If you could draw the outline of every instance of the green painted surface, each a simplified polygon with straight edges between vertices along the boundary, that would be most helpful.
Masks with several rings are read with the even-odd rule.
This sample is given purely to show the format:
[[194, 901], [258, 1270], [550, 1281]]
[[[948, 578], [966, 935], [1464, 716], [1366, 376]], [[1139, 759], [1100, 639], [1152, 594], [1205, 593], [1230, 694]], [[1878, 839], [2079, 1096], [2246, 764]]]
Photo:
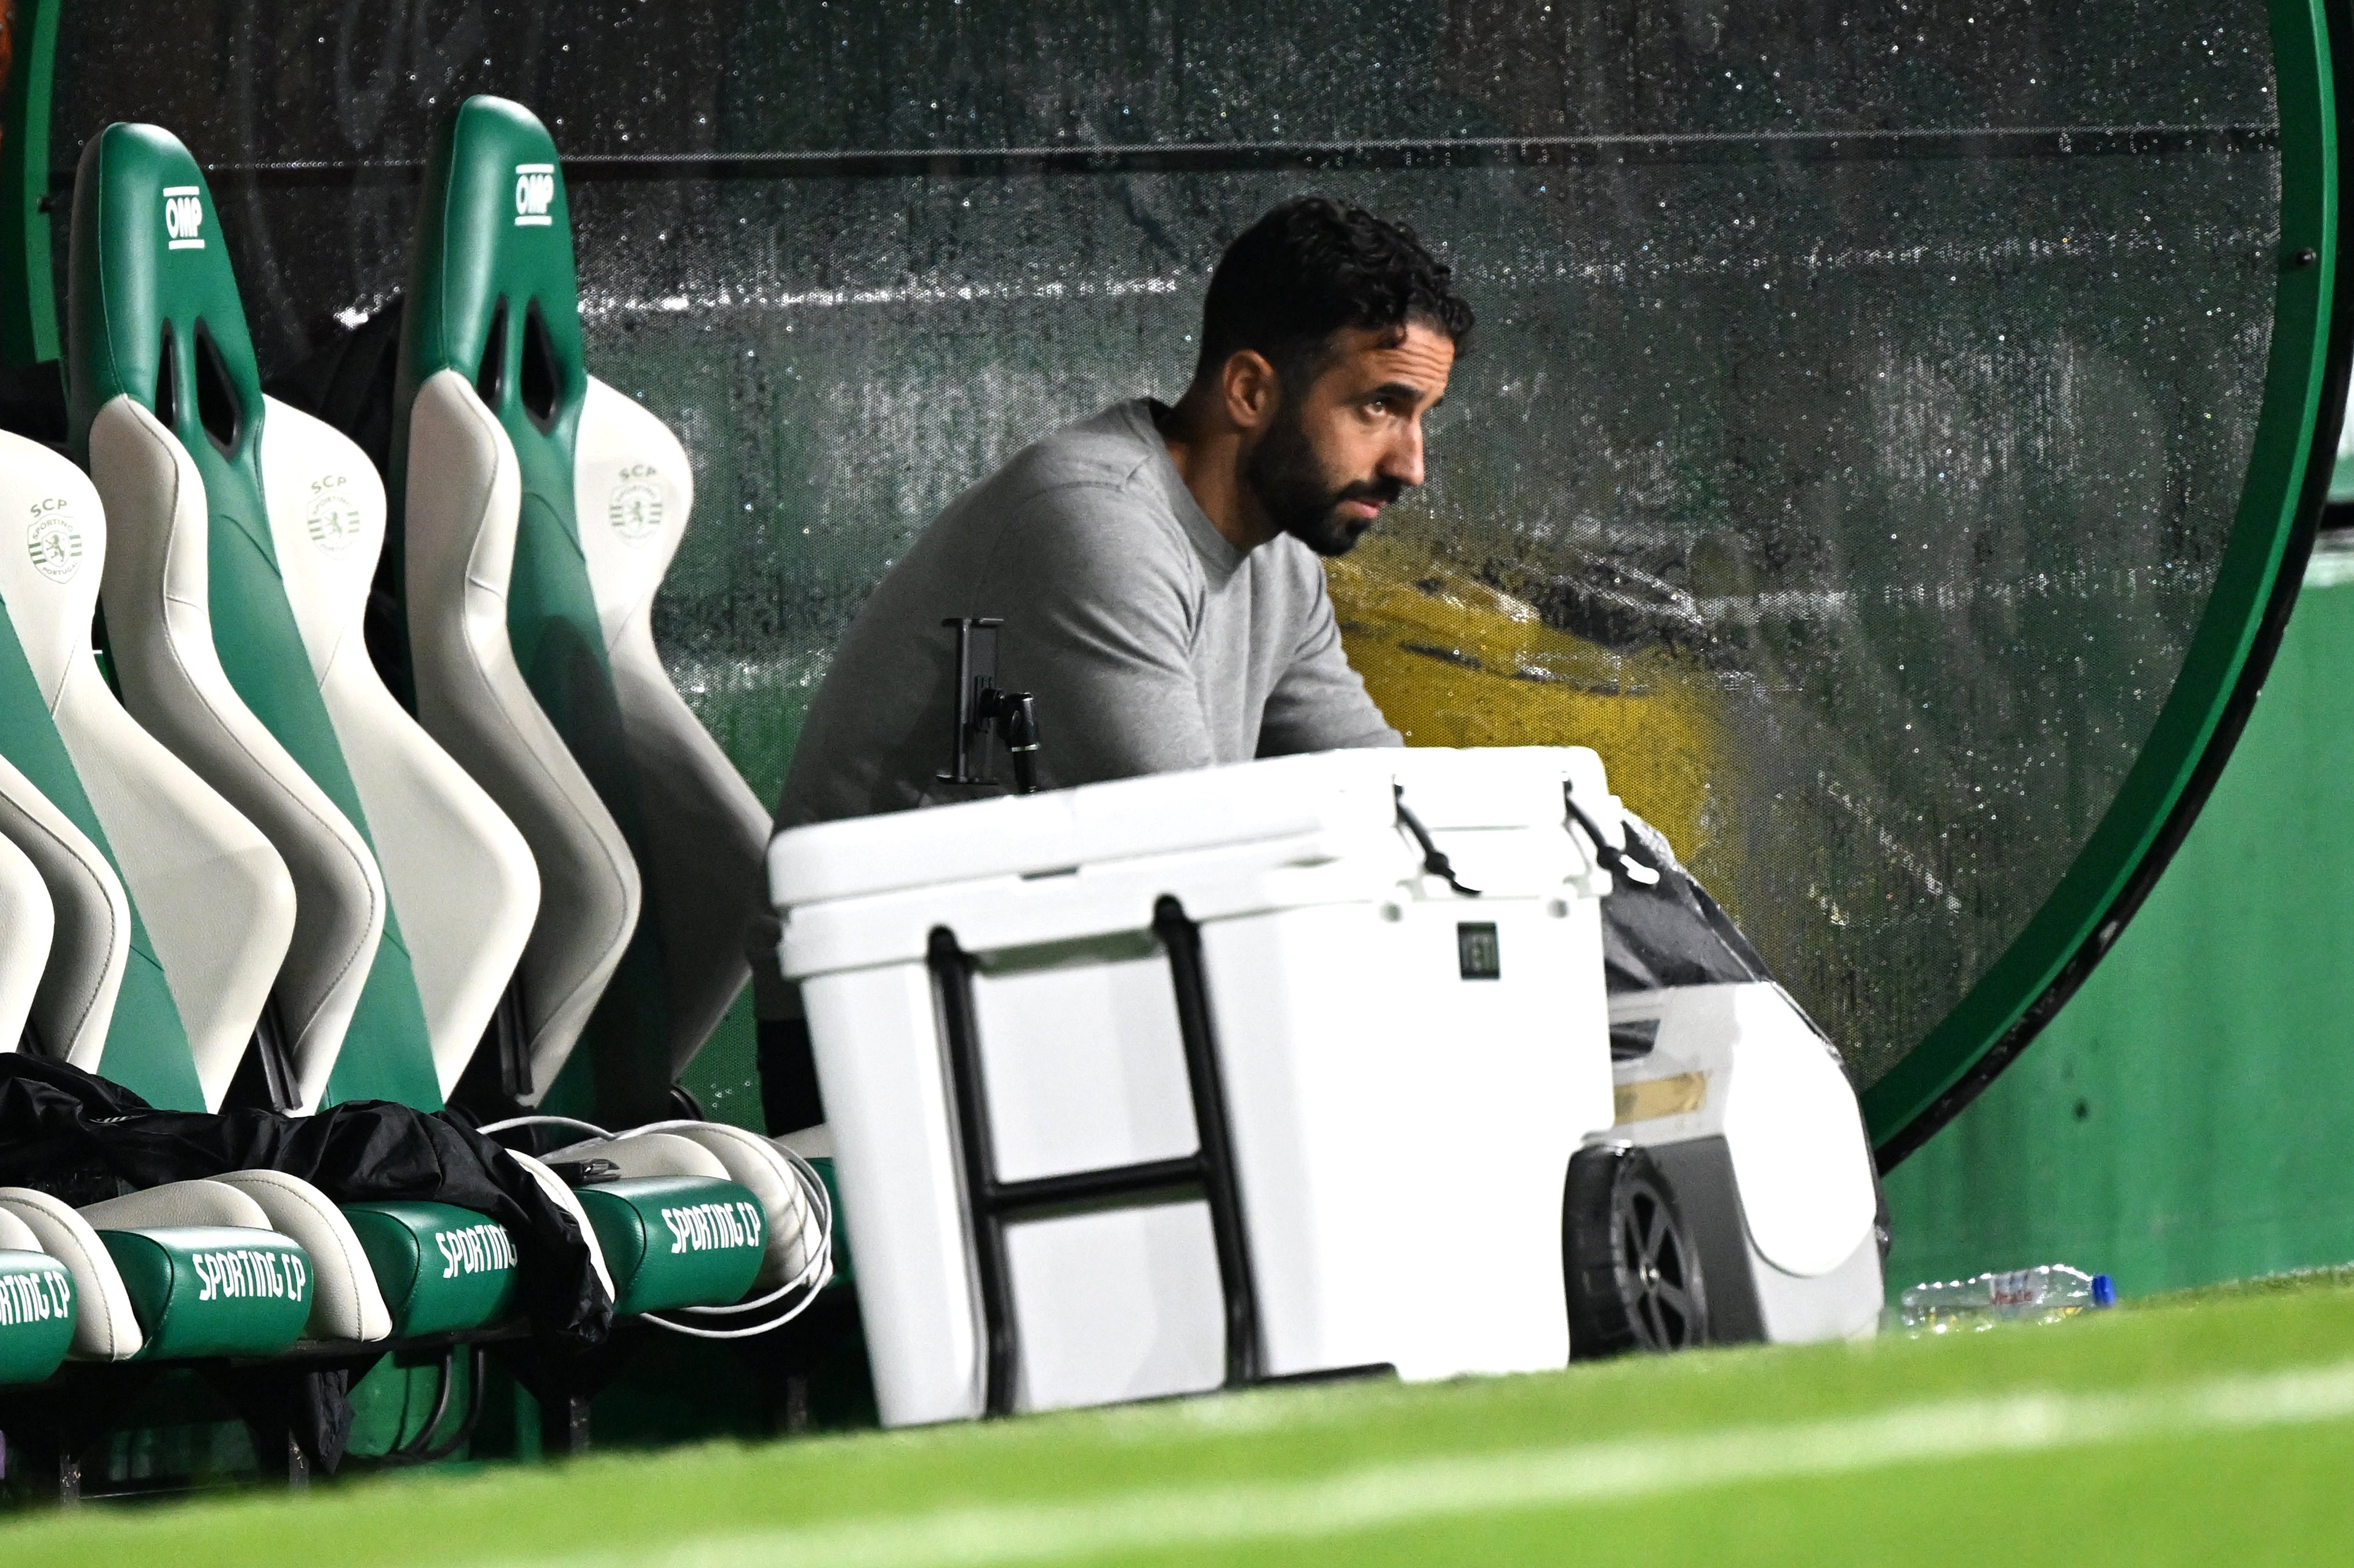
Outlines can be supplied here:
[[228, 1355], [276, 1355], [292, 1345], [306, 1327], [314, 1297], [309, 1256], [281, 1233], [235, 1226], [196, 1226], [152, 1230], [105, 1230], [98, 1233], [121, 1277], [145, 1340], [136, 1360], [187, 1359]]
[[763, 1256], [763, 1214], [750, 1192], [736, 1183], [695, 1177], [654, 1177], [625, 1180], [578, 1189], [578, 1197], [593, 1227], [616, 1287], [616, 1313], [630, 1315], [694, 1305], [726, 1305], [740, 1299], [750, 1288]]
[[2354, 1291], [2327, 1287], [2284, 1295], [2112, 1313], [2062, 1326], [1946, 1338], [1636, 1358], [1551, 1374], [1424, 1386], [1358, 1383], [769, 1446], [716, 1444], [669, 1456], [610, 1455], [567, 1465], [317, 1488], [312, 1493], [19, 1520], [8, 1533], [15, 1567], [163, 1562], [183, 1568], [317, 1563], [324, 1542], [348, 1568], [433, 1568], [439, 1564], [707, 1564], [1339, 1563], [1980, 1564], [2014, 1559], [2084, 1564], [2316, 1563], [2343, 1560], [2347, 1472], [2354, 1456]]
[[43, 1253], [0, 1249], [0, 1384], [37, 1383], [58, 1369], [70, 1345], [75, 1323], [75, 1298], [71, 1277], [63, 1264]]
[[353, 1228], [392, 1317], [392, 1338], [401, 1338], [481, 1327], [500, 1319], [512, 1305], [515, 1292], [516, 1255], [506, 1231], [480, 1213], [435, 1202], [391, 1202], [346, 1205], [342, 1211]]
[[2112, 1273], [2126, 1295], [2354, 1258], [2354, 575], [2344, 556], [2317, 556], [2263, 695], [2208, 804], [2133, 924], [2040, 1039], [1972, 1106], [1887, 1179], [1896, 1227], [1889, 1286], [2055, 1260]]
[[58, 332], [55, 310], [50, 216], [41, 206], [48, 195], [54, 53], [61, 0], [17, 0], [6, 23], [9, 48], [8, 79], [0, 88], [0, 364], [20, 367], [58, 358]]

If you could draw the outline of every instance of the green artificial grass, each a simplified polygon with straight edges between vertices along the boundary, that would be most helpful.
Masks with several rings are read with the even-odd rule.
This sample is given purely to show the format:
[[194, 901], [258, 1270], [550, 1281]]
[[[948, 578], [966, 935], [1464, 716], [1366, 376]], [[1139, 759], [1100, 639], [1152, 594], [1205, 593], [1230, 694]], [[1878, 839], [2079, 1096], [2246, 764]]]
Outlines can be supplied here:
[[0, 1554], [15, 1568], [64, 1563], [434, 1568], [443, 1564], [852, 1564], [1441, 1563], [2323, 1563], [2354, 1559], [2354, 1288], [2322, 1276], [2218, 1298], [2097, 1314], [2059, 1325], [1849, 1345], [1710, 1351], [1433, 1387], [1373, 1383], [1287, 1389], [970, 1426], [594, 1457], [566, 1466], [358, 1481], [310, 1495], [25, 1517], [0, 1525]]
[[2187, 1305], [2320, 1290], [2354, 1288], [2354, 1263], [2299, 1269], [2184, 1288], [2142, 1298], [2131, 1305]]

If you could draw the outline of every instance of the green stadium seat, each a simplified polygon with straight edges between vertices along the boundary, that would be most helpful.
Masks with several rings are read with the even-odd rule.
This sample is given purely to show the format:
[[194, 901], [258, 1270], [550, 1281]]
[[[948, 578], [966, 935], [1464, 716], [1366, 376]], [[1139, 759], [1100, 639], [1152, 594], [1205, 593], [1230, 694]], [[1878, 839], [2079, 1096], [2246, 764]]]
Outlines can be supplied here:
[[[127, 563], [105, 570], [107, 623], [126, 698], [189, 765], [248, 809], [297, 874], [295, 939], [275, 991], [278, 1006], [309, 1009], [288, 1026], [302, 1106], [376, 1097], [438, 1110], [473, 1054], [532, 928], [541, 882], [529, 845], [490, 797], [394, 699], [369, 662], [361, 629], [386, 524], [382, 486], [359, 449], [323, 423], [262, 395], [241, 308], [203, 174], [178, 141], [155, 127], [115, 124], [84, 154], [74, 222], [69, 401]], [[323, 1216], [289, 1193], [255, 1189], [272, 1222], [342, 1261], [332, 1295], [357, 1302], [327, 1337], [364, 1340], [482, 1327], [512, 1305], [513, 1241], [476, 1214], [425, 1204], [369, 1205]], [[733, 1286], [705, 1259], [634, 1248], [614, 1281], [617, 1300], [726, 1306], [743, 1294], [765, 1255], [765, 1237], [750, 1238], [744, 1282]], [[659, 1208], [681, 1205], [678, 1181], [702, 1181], [710, 1204], [752, 1200], [715, 1160], [706, 1171], [663, 1170]], [[639, 1207], [627, 1181], [598, 1191], [584, 1213]], [[336, 912], [310, 927], [317, 940], [304, 948], [304, 916], [317, 903]], [[335, 955], [341, 979], [325, 984], [320, 954]]]
[[[611, 1124], [640, 1122], [668, 1110], [675, 1080], [745, 985], [744, 931], [759, 901], [768, 814], [669, 681], [652, 637], [651, 603], [683, 537], [693, 496], [686, 453], [660, 420], [585, 371], [568, 212], [554, 143], [529, 111], [498, 98], [473, 98], [442, 129], [429, 164], [405, 314], [391, 453], [394, 563], [408, 639], [408, 668], [420, 719], [490, 791], [529, 842], [546, 889], [519, 975], [532, 1102], [557, 1086]], [[754, 1193], [767, 1221], [756, 1289], [771, 1292], [804, 1277], [822, 1245], [822, 1226], [789, 1157], [757, 1134], [697, 1121], [662, 1121], [554, 1152], [550, 1161], [611, 1159], [625, 1180], [726, 1179]], [[592, 1216], [621, 1188], [584, 1189]], [[588, 1057], [558, 1086], [578, 1042]]]
[[376, 1077], [369, 1091], [439, 1102], [417, 985], [370, 840], [367, 819], [297, 626], [264, 495], [265, 411], [240, 302], [202, 175], [178, 140], [154, 127], [115, 123], [88, 143], [79, 173], [73, 218], [67, 365], [70, 431], [105, 504], [111, 546], [104, 590], [110, 652], [130, 713], [268, 836], [293, 879], [296, 920], [271, 995], [292, 1078], [290, 1109], [324, 1104], [348, 1033], [355, 1037], [355, 1066]]
[[[48, 1012], [71, 1025], [50, 1030], [37, 1003], [27, 1033], [37, 1048], [111, 1077], [167, 1109], [213, 1109], [254, 1031], [291, 919], [292, 891], [270, 845], [239, 814], [124, 713], [99, 672], [87, 632], [109, 552], [104, 516], [90, 481], [65, 458], [24, 439], [0, 432], [0, 500], [39, 505], [69, 534], [75, 570], [51, 574], [12, 554], [0, 567], [0, 751], [15, 765], [0, 772], [0, 828], [18, 848], [45, 855], [54, 903], [77, 914], [97, 950], [53, 954], [43, 989], [62, 980]], [[367, 1342], [390, 1338], [398, 1329], [352, 1224], [313, 1186], [279, 1172], [252, 1170], [177, 1185], [209, 1196], [199, 1224], [267, 1227], [304, 1249], [313, 1287], [302, 1330], [308, 1338]], [[172, 1351], [142, 1351], [121, 1291], [99, 1283], [109, 1266], [48, 1199], [23, 1212], [48, 1251], [73, 1266], [84, 1302], [98, 1303], [79, 1351], [110, 1359]], [[449, 1205], [413, 1205], [435, 1213], [428, 1230], [456, 1231], [488, 1222]], [[151, 1230], [164, 1222], [102, 1206], [104, 1224]], [[62, 810], [27, 776], [35, 766], [74, 810]], [[184, 1012], [206, 1032], [179, 1032]], [[214, 1048], [200, 1065], [193, 1049], [202, 1040]], [[116, 1203], [152, 1204], [145, 1192]]]
[[75, 1358], [102, 1361], [277, 1354], [292, 1346], [311, 1321], [316, 1294], [310, 1255], [293, 1238], [271, 1227], [260, 1207], [233, 1187], [207, 1180], [169, 1184], [75, 1210], [52, 1196], [25, 1189], [0, 1189], [0, 1215], [31, 1234], [44, 1253], [69, 1271], [76, 1309], [70, 1346]]
[[768, 813], [671, 686], [651, 639], [650, 603], [684, 532], [693, 493], [684, 451], [658, 419], [586, 372], [568, 209], [554, 143], [530, 111], [499, 98], [474, 97], [440, 130], [429, 163], [405, 309], [390, 458], [396, 569], [419, 716], [493, 795], [530, 842], [547, 891], [524, 960], [521, 987], [534, 1097], [556, 1084], [578, 1041], [588, 1047], [557, 1099], [621, 1127], [669, 1115], [678, 1075], [744, 986], [743, 935], [758, 906]]
[[687, 1173], [727, 1180], [744, 1188], [758, 1205], [767, 1222], [762, 1254], [750, 1290], [764, 1293], [777, 1290], [831, 1263], [817, 1256], [828, 1244], [821, 1224], [791, 1166], [769, 1140], [743, 1128], [711, 1122], [674, 1121], [652, 1124], [618, 1137], [587, 1140], [553, 1152], [546, 1158], [556, 1160], [611, 1160], [620, 1174], [648, 1179]]
[[[31, 549], [0, 556], [0, 836], [40, 875], [53, 917], [45, 945], [14, 929], [4, 965], [22, 1004], [20, 969], [38, 945], [46, 959], [20, 1027], [29, 1046], [102, 1073], [159, 1104], [196, 1110], [217, 1105], [250, 1036], [292, 923], [292, 888], [268, 842], [122, 711], [98, 669], [88, 635], [106, 562], [102, 512], [87, 477], [49, 449], [0, 433], [0, 500], [34, 518]], [[179, 1183], [76, 1212], [49, 1194], [0, 1189], [0, 1247], [43, 1253], [68, 1273], [73, 1353], [98, 1361], [275, 1351], [303, 1330], [312, 1314], [315, 1270], [299, 1243], [232, 1184]], [[271, 1173], [256, 1173], [300, 1190], [308, 1228], [333, 1207], [312, 1188]], [[128, 875], [116, 872], [115, 844], [127, 850]], [[32, 1325], [0, 1321], [0, 1340]], [[293, 1274], [268, 1263], [286, 1257], [300, 1263]], [[10, 1257], [2, 1272], [40, 1267]], [[1, 1343], [0, 1364], [20, 1365]]]
[[[346, 960], [347, 1027], [336, 1033], [321, 1014], [304, 1075], [305, 1102], [377, 1097], [437, 1109], [482, 1036], [530, 928], [539, 882], [526, 845], [493, 802], [387, 691], [369, 661], [361, 629], [385, 525], [380, 480], [353, 444], [318, 420], [262, 397], [240, 302], [202, 175], [178, 141], [154, 126], [114, 125], [90, 144], [75, 232], [75, 273], [88, 281], [72, 319], [73, 397], [120, 543], [127, 515], [161, 553], [205, 556], [208, 576], [203, 608], [110, 609], [110, 620], [133, 619], [160, 656], [154, 669], [122, 661], [126, 695], [171, 716], [181, 754], [295, 819], [272, 840], [323, 867], [297, 905], [372, 909], [373, 962]], [[155, 408], [173, 414], [172, 443], [137, 442], [146, 460], [100, 439], [102, 429], [160, 429]], [[175, 673], [217, 658], [225, 681], [198, 687]], [[175, 201], [194, 215], [179, 238], [159, 216]]]

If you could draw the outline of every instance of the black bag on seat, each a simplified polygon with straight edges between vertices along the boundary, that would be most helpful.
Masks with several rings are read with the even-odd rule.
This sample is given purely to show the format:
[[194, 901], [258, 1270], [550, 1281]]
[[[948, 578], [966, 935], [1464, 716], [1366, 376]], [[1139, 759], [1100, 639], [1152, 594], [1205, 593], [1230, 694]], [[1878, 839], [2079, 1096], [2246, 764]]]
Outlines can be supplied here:
[[535, 1333], [563, 1349], [589, 1349], [604, 1341], [613, 1312], [577, 1222], [499, 1145], [451, 1117], [381, 1100], [347, 1101], [306, 1118], [252, 1108], [212, 1114], [155, 1110], [134, 1093], [69, 1065], [16, 1052], [0, 1054], [0, 1184], [32, 1188], [78, 1204], [114, 1195], [120, 1186], [140, 1189], [249, 1169], [275, 1170], [308, 1181], [338, 1204], [400, 1200], [435, 1201], [478, 1212], [505, 1226], [517, 1246], [518, 1298]]
[[1649, 885], [1618, 876], [1602, 906], [1606, 987], [1611, 995], [1688, 986], [1763, 981], [1773, 979], [1763, 958], [1707, 891], [1679, 864], [1662, 834], [1630, 813], [1626, 817], [1628, 855], [1658, 872], [1658, 881]]

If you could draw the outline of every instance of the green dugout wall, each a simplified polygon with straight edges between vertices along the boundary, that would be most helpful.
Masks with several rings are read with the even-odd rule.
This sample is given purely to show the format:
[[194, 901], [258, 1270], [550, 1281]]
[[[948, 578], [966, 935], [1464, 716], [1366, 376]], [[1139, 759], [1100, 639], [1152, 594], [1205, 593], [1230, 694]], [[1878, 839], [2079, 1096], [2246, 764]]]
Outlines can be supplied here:
[[2266, 686], [2208, 803], [2129, 928], [2033, 1045], [1970, 1107], [1887, 1178], [1899, 1224], [1890, 1270], [1892, 1290], [1917, 1280], [2058, 1260], [2111, 1271], [2127, 1295], [2354, 1259], [2354, 548], [2325, 541], [2313, 561]]
[[[81, 143], [118, 117], [170, 126], [207, 166], [266, 374], [287, 373], [394, 301], [433, 119], [475, 90], [532, 104], [566, 155], [591, 368], [670, 420], [695, 461], [699, 516], [658, 608], [657, 630], [682, 688], [761, 793], [775, 789], [808, 694], [864, 592], [937, 506], [1031, 436], [1121, 396], [1177, 389], [1206, 269], [1226, 239], [1281, 196], [1323, 188], [1414, 222], [1454, 262], [1484, 323], [1433, 442], [1437, 481], [1332, 579], [1353, 659], [1418, 744], [1594, 743], [1630, 801], [1666, 827], [1848, 1054], [1885, 1160], [1915, 1150], [2030, 1043], [2124, 930], [2215, 780], [2282, 630], [2322, 492], [2345, 378], [2332, 5], [2139, 0], [1843, 7], [1310, 0], [1280, 13], [1075, 0], [879, 0], [870, 5], [214, 4], [19, 0], [0, 141], [0, 354], [22, 364], [54, 354], [54, 228]], [[2005, 1206], [2000, 1181], [1937, 1146], [1951, 1198], [1900, 1172], [1924, 1235]], [[758, 1118], [741, 1010], [688, 1076], [716, 1115]], [[2191, 1045], [2137, 1031], [2118, 1073], [2188, 1085]], [[2006, 1148], [1984, 1115], [1946, 1142]]]

